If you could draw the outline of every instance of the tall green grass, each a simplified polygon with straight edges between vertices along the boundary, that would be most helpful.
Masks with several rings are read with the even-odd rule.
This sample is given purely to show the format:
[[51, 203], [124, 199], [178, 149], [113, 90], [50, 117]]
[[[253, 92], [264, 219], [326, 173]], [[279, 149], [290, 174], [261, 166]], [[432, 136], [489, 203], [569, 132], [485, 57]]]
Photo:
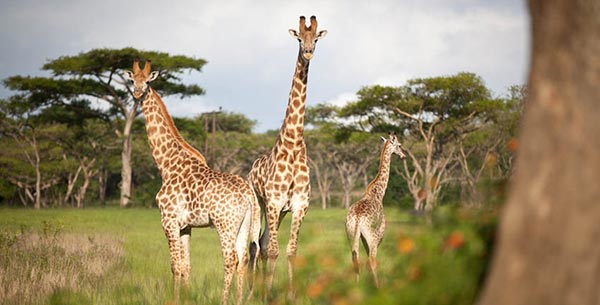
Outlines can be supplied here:
[[[0, 275], [1, 287], [13, 287], [0, 293], [0, 304], [165, 304], [174, 299], [167, 242], [161, 229], [159, 211], [154, 209], [108, 209], [48, 210], [0, 209]], [[394, 209], [386, 209], [388, 227], [378, 255], [381, 289], [375, 289], [365, 266], [366, 254], [360, 253], [363, 263], [360, 283], [355, 283], [351, 263], [351, 255], [344, 228], [345, 210], [337, 209], [323, 211], [312, 207], [307, 215], [301, 229], [296, 267], [294, 304], [470, 304], [475, 298], [488, 258], [490, 241], [495, 223], [495, 213], [479, 211], [439, 209], [430, 222]], [[192, 272], [189, 290], [182, 297], [182, 304], [219, 304], [222, 286], [222, 259], [217, 233], [212, 229], [193, 229], [191, 247]], [[285, 255], [290, 219], [289, 214], [280, 227], [280, 257], [277, 261], [272, 304], [286, 304], [287, 262]], [[258, 273], [255, 297], [248, 304], [262, 304], [262, 274]], [[74, 280], [51, 281], [52, 277]], [[32, 274], [42, 279], [34, 283]]]

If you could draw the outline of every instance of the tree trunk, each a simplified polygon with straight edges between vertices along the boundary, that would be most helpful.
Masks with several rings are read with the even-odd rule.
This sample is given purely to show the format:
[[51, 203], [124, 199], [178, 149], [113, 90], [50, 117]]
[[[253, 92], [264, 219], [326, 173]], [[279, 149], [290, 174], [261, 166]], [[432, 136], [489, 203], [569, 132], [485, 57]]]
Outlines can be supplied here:
[[101, 166], [99, 170], [98, 179], [98, 185], [99, 183], [98, 192], [98, 196], [101, 206], [106, 206], [106, 191], [107, 187], [108, 171], [104, 166]]
[[64, 197], [62, 203], [62, 205], [66, 205], [69, 203], [69, 199], [71, 198], [74, 187], [77, 181], [82, 168], [80, 165], [75, 173], [76, 174], [70, 173], [69, 173], [67, 181], [67, 189]]
[[600, 1], [593, 0], [530, 0], [529, 5], [532, 24], [532, 59], [529, 80], [530, 94], [521, 130], [517, 159], [518, 163], [507, 203], [501, 219], [496, 253], [479, 304], [483, 305], [504, 304], [590, 305], [600, 303], [598, 285], [600, 278], [600, 224], [600, 188], [597, 183], [600, 179], [600, 55]]
[[34, 167], [36, 175], [35, 191], [35, 195], [34, 208], [36, 209], [40, 209], [41, 205], [41, 173], [40, 164], [41, 162], [38, 149], [37, 144], [36, 138], [34, 133], [32, 137], [32, 146], [35, 157], [35, 162]]
[[123, 133], [122, 165], [121, 174], [121, 182], [120, 186], [121, 190], [120, 199], [120, 207], [126, 207], [129, 205], [131, 197], [132, 179], [132, 166], [131, 162], [132, 146], [132, 141], [131, 130], [135, 117], [135, 110], [133, 110], [132, 113], [128, 113], [126, 117], [125, 127]]

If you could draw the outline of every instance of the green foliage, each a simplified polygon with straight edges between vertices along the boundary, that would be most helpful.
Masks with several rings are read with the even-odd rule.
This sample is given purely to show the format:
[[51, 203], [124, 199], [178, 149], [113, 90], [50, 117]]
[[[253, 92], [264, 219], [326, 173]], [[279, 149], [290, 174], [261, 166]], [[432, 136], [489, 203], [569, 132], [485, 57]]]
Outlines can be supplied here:
[[171, 55], [165, 52], [151, 51], [143, 51], [128, 47], [121, 49], [95, 49], [72, 56], [63, 56], [57, 59], [50, 61], [43, 66], [43, 69], [51, 71], [54, 76], [90, 76], [98, 78], [105, 77], [109, 80], [101, 84], [110, 86], [113, 78], [113, 74], [118, 73], [124, 69], [131, 69], [134, 59], [144, 60], [151, 60], [153, 70], [160, 71], [161, 76], [157, 81], [153, 83], [153, 88], [159, 92], [163, 96], [174, 94], [181, 94], [182, 97], [194, 95], [199, 95], [204, 93], [203, 89], [195, 85], [187, 86], [180, 84], [181, 78], [178, 76], [185, 70], [195, 70], [200, 72], [202, 68], [207, 62], [202, 59], [196, 59], [181, 55]]

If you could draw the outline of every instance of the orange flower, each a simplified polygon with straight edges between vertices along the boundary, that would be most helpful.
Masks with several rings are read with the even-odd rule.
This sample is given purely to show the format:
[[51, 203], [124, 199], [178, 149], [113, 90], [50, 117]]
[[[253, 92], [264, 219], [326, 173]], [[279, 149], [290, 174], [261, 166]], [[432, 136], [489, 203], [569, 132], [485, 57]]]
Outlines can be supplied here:
[[306, 289], [306, 293], [309, 298], [314, 299], [320, 296], [322, 293], [325, 287], [329, 282], [329, 280], [326, 276], [322, 275], [317, 278], [317, 279], [317, 280], [309, 285]]
[[324, 287], [324, 286], [322, 283], [318, 282], [314, 282], [307, 287], [306, 292], [307, 296], [312, 299], [314, 299], [320, 296], [323, 291]]
[[307, 265], [307, 261], [305, 257], [303, 256], [296, 256], [293, 262], [295, 268], [302, 268], [306, 266]]
[[511, 138], [507, 143], [507, 147], [510, 152], [515, 153], [518, 148], [519, 142], [518, 144], [518, 139], [514, 138]]
[[405, 254], [409, 253], [413, 250], [415, 245], [413, 240], [409, 238], [400, 238], [397, 244], [397, 249], [399, 253]]
[[464, 245], [465, 241], [463, 234], [459, 232], [455, 231], [450, 234], [446, 239], [444, 243], [444, 250], [452, 249], [456, 249]]

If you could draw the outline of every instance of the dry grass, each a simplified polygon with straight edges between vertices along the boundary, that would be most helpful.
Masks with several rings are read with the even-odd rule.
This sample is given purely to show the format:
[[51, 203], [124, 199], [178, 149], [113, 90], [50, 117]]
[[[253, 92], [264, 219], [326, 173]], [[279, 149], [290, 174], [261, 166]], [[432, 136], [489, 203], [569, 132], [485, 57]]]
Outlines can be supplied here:
[[23, 230], [19, 233], [4, 231], [0, 235], [0, 304], [37, 304], [44, 303], [56, 290], [78, 290], [98, 284], [104, 274], [121, 259], [124, 253], [121, 241], [107, 235], [91, 235], [71, 234], [63, 233], [61, 224], [45, 222], [41, 232], [27, 231]]

